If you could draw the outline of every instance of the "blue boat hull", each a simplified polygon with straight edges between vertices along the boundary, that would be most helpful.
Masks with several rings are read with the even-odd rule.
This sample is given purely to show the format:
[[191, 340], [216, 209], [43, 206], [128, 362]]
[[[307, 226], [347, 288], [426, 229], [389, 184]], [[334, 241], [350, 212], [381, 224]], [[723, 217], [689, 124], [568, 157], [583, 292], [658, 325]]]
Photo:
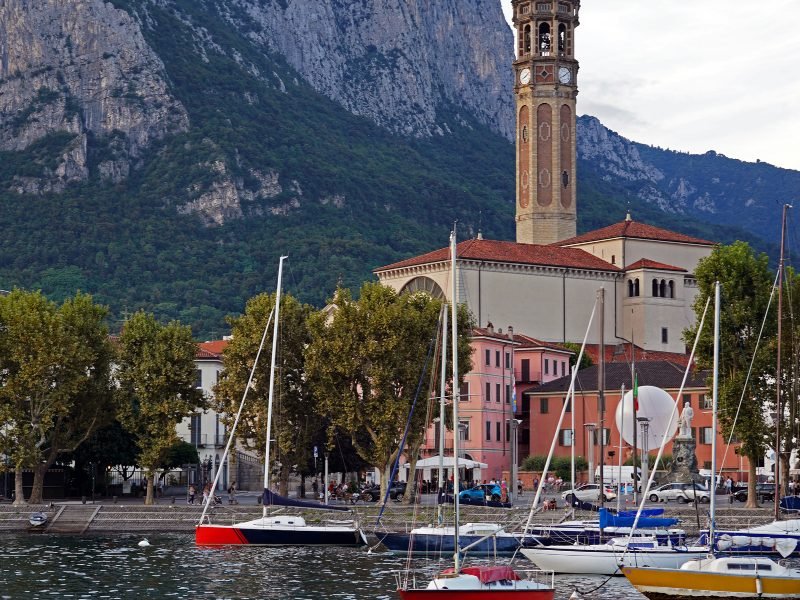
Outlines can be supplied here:
[[[454, 550], [454, 541], [452, 535], [414, 534], [413, 536], [409, 533], [385, 533], [376, 534], [384, 546], [393, 552], [402, 553], [425, 554], [452, 554]], [[520, 546], [519, 540], [515, 537], [507, 535], [487, 538], [469, 550], [469, 556], [492, 556], [500, 554], [512, 555]], [[484, 536], [470, 535], [460, 535], [459, 540], [462, 549], [479, 540]]]

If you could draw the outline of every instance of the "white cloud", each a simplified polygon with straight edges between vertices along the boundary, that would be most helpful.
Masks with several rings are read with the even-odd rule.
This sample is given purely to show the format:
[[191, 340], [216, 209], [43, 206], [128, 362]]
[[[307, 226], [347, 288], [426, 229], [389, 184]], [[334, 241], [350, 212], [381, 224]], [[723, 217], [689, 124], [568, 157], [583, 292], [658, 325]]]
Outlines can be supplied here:
[[[757, 159], [788, 168], [800, 169], [800, 111], [796, 110], [800, 94], [800, 79], [796, 75], [800, 46], [800, 3], [795, 0], [775, 0], [764, 5], [747, 0], [584, 0], [581, 9], [581, 24], [576, 33], [576, 54], [580, 64], [578, 112], [597, 116], [606, 126], [635, 141], [696, 153], [712, 149], [730, 157], [750, 161]], [[510, 0], [502, 0], [504, 12], [510, 20]]]

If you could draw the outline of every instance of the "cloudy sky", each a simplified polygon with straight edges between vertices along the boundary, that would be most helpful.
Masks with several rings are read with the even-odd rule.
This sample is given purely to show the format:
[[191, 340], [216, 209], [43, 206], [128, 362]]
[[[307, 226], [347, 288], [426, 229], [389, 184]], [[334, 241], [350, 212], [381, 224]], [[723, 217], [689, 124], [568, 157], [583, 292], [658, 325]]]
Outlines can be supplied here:
[[[750, 161], [762, 160], [781, 167], [800, 170], [800, 0], [583, 0], [580, 15], [581, 24], [576, 33], [576, 55], [580, 63], [578, 113], [596, 116], [609, 128], [634, 141], [694, 153], [713, 150], [732, 158]], [[504, 11], [510, 20], [511, 0], [502, 0]]]

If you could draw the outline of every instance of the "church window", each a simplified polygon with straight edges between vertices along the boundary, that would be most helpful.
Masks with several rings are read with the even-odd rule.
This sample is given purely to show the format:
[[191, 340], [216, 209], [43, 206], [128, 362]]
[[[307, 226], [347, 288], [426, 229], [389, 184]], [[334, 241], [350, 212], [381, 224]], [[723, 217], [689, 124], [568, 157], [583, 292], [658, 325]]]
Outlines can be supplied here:
[[444, 299], [444, 294], [440, 286], [433, 280], [427, 277], [415, 277], [405, 284], [399, 292], [403, 293], [407, 292], [411, 293], [420, 292], [425, 292], [435, 299]]
[[542, 23], [539, 25], [538, 36], [538, 47], [540, 55], [545, 56], [549, 56], [551, 47], [551, 31], [549, 23]]
[[670, 298], [674, 298], [675, 296], [675, 284], [674, 280], [670, 280], [668, 283], [668, 290], [669, 292], [668, 297]]
[[530, 23], [524, 27], [523, 32], [523, 54], [528, 56], [531, 52], [532, 34]]
[[652, 296], [654, 297], [658, 297], [659, 295], [659, 282], [657, 279], [653, 279], [652, 284]]
[[662, 279], [660, 282], [659, 287], [659, 296], [662, 297], [667, 297], [667, 292], [666, 281]]
[[639, 284], [639, 280], [637, 277], [634, 282], [634, 296], [638, 297], [640, 294]]
[[615, 257], [616, 256], [612, 254], [611, 257], [611, 263], [612, 265], [616, 264]]
[[664, 327], [662, 327], [661, 332], [661, 339], [662, 343], [668, 343], [668, 328]]
[[562, 23], [558, 28], [558, 47], [559, 53], [562, 57], [566, 50], [566, 25]]
[[628, 279], [628, 297], [634, 297], [634, 284], [633, 280]]
[[[562, 173], [562, 187], [567, 188], [569, 184], [569, 174], [565, 169]], [[562, 130], [563, 132], [563, 127]]]

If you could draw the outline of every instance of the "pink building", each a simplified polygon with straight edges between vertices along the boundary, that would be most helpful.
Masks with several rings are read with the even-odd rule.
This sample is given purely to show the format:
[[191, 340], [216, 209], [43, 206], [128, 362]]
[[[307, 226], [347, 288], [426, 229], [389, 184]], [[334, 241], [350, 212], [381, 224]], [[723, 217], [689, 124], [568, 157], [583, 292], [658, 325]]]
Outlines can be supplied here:
[[[569, 372], [569, 359], [572, 352], [559, 345], [540, 341], [524, 335], [514, 333], [512, 326], [505, 332], [489, 323], [486, 328], [475, 328], [472, 339], [473, 369], [465, 376], [460, 395], [459, 414], [462, 456], [486, 464], [486, 468], [474, 469], [468, 474], [475, 480], [501, 479], [503, 471], [510, 470], [512, 457], [511, 444], [511, 424], [515, 412], [521, 412], [515, 400], [531, 387], [556, 379]], [[428, 430], [428, 443], [423, 449], [423, 457], [438, 455], [438, 422]], [[452, 432], [447, 432], [445, 456], [452, 454]], [[423, 479], [435, 480], [436, 470], [432, 469], [430, 473], [423, 473]], [[520, 429], [519, 445], [529, 444], [522, 436], [526, 430]]]

